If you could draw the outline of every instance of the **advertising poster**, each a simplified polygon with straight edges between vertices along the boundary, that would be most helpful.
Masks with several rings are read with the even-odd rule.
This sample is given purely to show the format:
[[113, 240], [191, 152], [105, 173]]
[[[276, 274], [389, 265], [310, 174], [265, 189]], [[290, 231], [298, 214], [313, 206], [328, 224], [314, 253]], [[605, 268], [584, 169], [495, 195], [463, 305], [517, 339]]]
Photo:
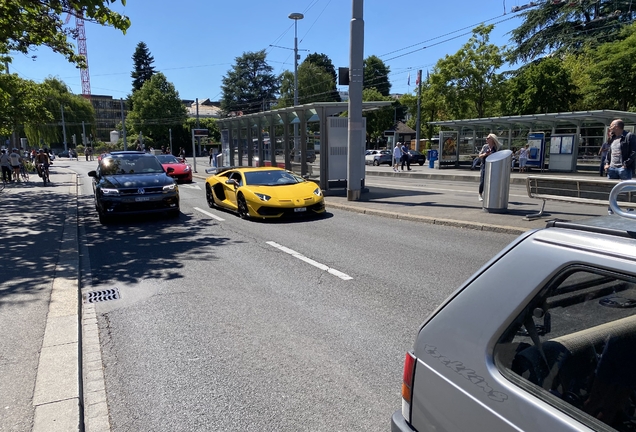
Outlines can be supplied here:
[[458, 131], [440, 131], [439, 135], [441, 155], [440, 160], [442, 162], [458, 162]]
[[527, 165], [541, 167], [543, 167], [544, 158], [545, 140], [545, 133], [533, 133], [528, 135], [529, 155]]

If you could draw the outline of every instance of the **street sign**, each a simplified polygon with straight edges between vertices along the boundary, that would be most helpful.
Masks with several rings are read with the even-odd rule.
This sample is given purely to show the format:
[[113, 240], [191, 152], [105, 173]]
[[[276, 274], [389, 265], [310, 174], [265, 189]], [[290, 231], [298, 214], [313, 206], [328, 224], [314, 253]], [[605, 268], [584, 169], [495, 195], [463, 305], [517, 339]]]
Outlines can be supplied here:
[[207, 137], [208, 135], [208, 129], [193, 129], [193, 136], [196, 137]]
[[396, 132], [395, 130], [387, 130], [385, 131], [384, 132], [384, 137], [387, 137], [394, 136]]

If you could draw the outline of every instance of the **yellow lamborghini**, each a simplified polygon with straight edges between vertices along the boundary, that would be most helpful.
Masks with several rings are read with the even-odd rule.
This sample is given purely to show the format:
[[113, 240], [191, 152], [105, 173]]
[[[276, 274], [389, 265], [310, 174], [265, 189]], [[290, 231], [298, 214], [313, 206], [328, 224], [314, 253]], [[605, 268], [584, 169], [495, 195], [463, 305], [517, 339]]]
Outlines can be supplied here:
[[210, 207], [218, 207], [234, 211], [242, 218], [277, 218], [285, 216], [317, 215], [325, 212], [324, 198], [321, 189], [317, 184], [289, 171], [280, 168], [268, 167], [235, 167], [231, 168], [222, 168], [206, 180], [206, 199]]

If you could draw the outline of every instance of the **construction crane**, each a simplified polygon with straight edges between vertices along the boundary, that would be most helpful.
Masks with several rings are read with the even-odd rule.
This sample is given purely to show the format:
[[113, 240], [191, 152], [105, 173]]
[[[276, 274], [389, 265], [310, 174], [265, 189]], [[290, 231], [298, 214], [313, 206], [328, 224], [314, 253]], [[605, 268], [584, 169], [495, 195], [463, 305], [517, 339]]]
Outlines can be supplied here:
[[[82, 95], [86, 98], [90, 98], [91, 93], [90, 80], [90, 76], [89, 72], [87, 50], [85, 30], [83, 15], [83, 11], [79, 11], [75, 16], [76, 20], [76, 26], [78, 45], [78, 54], [84, 56], [86, 64], [86, 68], [80, 68], [82, 89]], [[66, 25], [70, 20], [71, 14], [68, 14], [65, 21]]]

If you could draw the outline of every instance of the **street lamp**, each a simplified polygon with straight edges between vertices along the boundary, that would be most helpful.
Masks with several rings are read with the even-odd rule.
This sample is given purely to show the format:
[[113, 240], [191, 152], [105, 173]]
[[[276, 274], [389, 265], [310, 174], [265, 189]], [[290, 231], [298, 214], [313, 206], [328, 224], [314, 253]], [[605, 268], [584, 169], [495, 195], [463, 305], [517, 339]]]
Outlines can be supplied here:
[[[305, 17], [302, 13], [291, 13], [288, 17], [294, 21], [294, 32], [295, 36], [294, 41], [294, 106], [298, 105], [298, 52], [297, 29], [297, 22]], [[294, 125], [294, 153], [296, 162], [300, 161], [300, 156], [298, 147], [298, 125], [296, 122]]]

